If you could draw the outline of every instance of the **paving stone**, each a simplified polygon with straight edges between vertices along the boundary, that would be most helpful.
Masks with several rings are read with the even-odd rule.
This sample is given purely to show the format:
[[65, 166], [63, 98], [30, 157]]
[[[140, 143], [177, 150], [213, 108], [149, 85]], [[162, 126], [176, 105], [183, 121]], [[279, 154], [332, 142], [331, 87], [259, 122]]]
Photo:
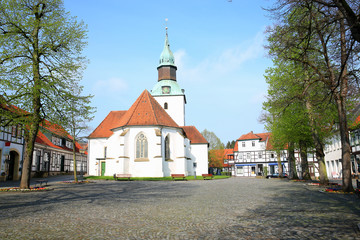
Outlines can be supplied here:
[[28, 193], [0, 193], [0, 239], [360, 239], [359, 230], [356, 225], [360, 222], [360, 199], [353, 195], [347, 195], [320, 193], [318, 187], [309, 187], [301, 183], [272, 179], [241, 178], [237, 177], [223, 180], [199, 181], [168, 181], [158, 182], [142, 181], [98, 181], [88, 184], [65, 184], [50, 182], [55, 191]]

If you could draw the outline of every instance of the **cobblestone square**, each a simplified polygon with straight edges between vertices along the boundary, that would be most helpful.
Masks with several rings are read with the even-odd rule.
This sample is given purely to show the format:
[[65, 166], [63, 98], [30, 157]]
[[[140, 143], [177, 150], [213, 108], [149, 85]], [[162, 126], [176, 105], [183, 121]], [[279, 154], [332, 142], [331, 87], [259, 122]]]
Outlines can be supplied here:
[[219, 180], [185, 181], [161, 181], [157, 182], [143, 181], [97, 181], [93, 183], [76, 185], [57, 182], [49, 182], [54, 191], [27, 193], [0, 193], [0, 239], [360, 239], [360, 233], [357, 225], [360, 223], [360, 199], [353, 195], [321, 193], [318, 187], [307, 186], [303, 183], [274, 179], [238, 178]]

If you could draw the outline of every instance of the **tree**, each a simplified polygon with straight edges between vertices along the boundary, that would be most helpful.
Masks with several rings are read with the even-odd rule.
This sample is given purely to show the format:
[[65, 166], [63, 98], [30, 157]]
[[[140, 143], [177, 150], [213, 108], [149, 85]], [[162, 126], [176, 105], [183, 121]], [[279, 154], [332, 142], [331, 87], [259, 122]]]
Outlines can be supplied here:
[[209, 143], [209, 150], [214, 149], [224, 149], [224, 145], [218, 137], [216, 136], [214, 132], [209, 131], [206, 129], [204, 129], [201, 133], [204, 137]]
[[225, 148], [228, 149], [233, 149], [235, 146], [235, 140], [230, 141], [232, 142], [228, 141]]
[[[334, 105], [328, 96], [328, 91], [324, 92], [323, 83], [310, 79], [311, 73], [308, 69], [304, 69], [301, 65], [289, 61], [281, 60], [275, 57], [273, 60], [275, 66], [268, 69], [265, 76], [266, 80], [269, 85], [268, 96], [268, 100], [263, 104], [264, 110], [268, 111], [268, 116], [263, 117], [263, 120], [266, 124], [268, 130], [272, 132], [272, 144], [276, 150], [284, 149], [284, 145], [293, 146], [288, 142], [294, 142], [301, 153], [301, 173], [303, 179], [310, 179], [310, 176], [307, 159], [307, 151], [316, 148], [316, 157], [320, 166], [319, 170], [321, 183], [328, 183], [324, 159], [323, 145], [326, 137], [331, 134], [330, 122], [334, 122], [336, 110]], [[290, 172], [289, 176], [293, 176], [292, 170], [295, 171], [295, 164], [293, 156], [289, 156]], [[307, 82], [314, 82], [310, 85], [306, 85]], [[289, 149], [289, 153], [293, 153], [293, 149]], [[270, 38], [269, 45], [273, 44]], [[316, 104], [317, 108], [313, 107], [312, 104]]]
[[29, 188], [34, 145], [40, 124], [46, 119], [60, 125], [65, 117], [62, 111], [64, 101], [73, 97], [71, 87], [74, 82], [78, 83], [81, 78], [81, 74], [86, 64], [86, 60], [82, 55], [82, 51], [86, 44], [85, 40], [87, 31], [83, 22], [79, 22], [64, 10], [63, 2], [59, 0], [1, 0], [0, 5], [0, 63], [1, 99], [1, 105], [16, 106], [26, 111], [17, 111], [17, 117], [5, 116], [4, 110], [1, 112], [2, 118], [8, 118], [7, 124], [22, 124], [25, 128], [25, 149], [20, 188]]
[[82, 96], [81, 94], [83, 88], [73, 83], [72, 92], [68, 100], [65, 101], [63, 112], [66, 113], [65, 118], [63, 121], [65, 128], [69, 131], [72, 138], [73, 154], [73, 161], [74, 181], [78, 182], [77, 173], [76, 146], [78, 142], [83, 138], [79, 136], [90, 127], [86, 124], [93, 119], [93, 116], [95, 109], [89, 105], [90, 101], [93, 96]]
[[225, 157], [225, 153], [224, 149], [213, 149], [209, 151], [209, 167], [216, 168], [223, 168], [224, 159]]
[[[347, 192], [353, 191], [351, 176], [350, 146], [349, 141], [347, 121], [347, 115], [351, 94], [358, 94], [358, 88], [354, 88], [359, 75], [358, 60], [359, 44], [354, 41], [349, 28], [346, 28], [344, 16], [341, 12], [309, 0], [301, 1], [287, 1], [279, 1], [282, 6], [272, 13], [277, 16], [280, 16], [280, 22], [269, 31], [274, 44], [270, 48], [271, 54], [281, 59], [296, 62], [312, 70], [312, 79], [323, 83], [323, 87], [328, 91], [337, 108], [338, 123], [342, 146], [343, 182], [343, 190]], [[313, 82], [307, 82], [305, 88]]]
[[346, 20], [352, 35], [353, 39], [358, 42], [360, 42], [360, 5], [359, 1], [334, 0], [328, 0], [330, 1], [322, 0], [314, 0], [314, 2], [316, 2], [325, 6], [329, 8], [337, 8], [342, 14]]

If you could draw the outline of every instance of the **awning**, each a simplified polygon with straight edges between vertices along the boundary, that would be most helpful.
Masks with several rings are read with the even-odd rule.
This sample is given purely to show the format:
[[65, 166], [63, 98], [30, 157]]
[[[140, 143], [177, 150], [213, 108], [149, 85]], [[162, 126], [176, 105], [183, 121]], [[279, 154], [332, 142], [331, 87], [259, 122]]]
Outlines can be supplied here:
[[256, 164], [235, 164], [236, 167], [243, 166], [256, 166]]
[[[269, 166], [274, 165], [278, 165], [278, 163], [268, 163]], [[283, 161], [281, 164], [284, 165]]]

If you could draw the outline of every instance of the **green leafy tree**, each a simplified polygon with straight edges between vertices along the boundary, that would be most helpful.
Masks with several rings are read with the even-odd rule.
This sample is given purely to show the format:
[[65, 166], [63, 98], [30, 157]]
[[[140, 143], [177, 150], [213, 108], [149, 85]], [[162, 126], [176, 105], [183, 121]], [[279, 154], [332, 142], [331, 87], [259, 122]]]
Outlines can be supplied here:
[[[268, 130], [272, 132], [272, 142], [276, 150], [284, 149], [285, 145], [290, 142], [295, 143], [294, 147], [300, 148], [302, 175], [302, 179], [310, 179], [309, 169], [307, 159], [307, 151], [315, 148], [316, 152], [316, 157], [320, 166], [319, 170], [321, 183], [326, 183], [328, 180], [325, 167], [323, 147], [325, 142], [325, 138], [331, 134], [331, 124], [336, 117], [336, 110], [335, 105], [331, 102], [327, 91], [324, 92], [324, 88], [321, 82], [314, 81], [309, 78], [312, 74], [298, 64], [273, 58], [274, 67], [267, 70], [266, 79], [269, 86], [268, 95], [268, 99], [264, 104], [264, 109], [270, 114], [265, 120]], [[289, 155], [290, 165], [290, 175], [292, 176], [295, 170], [293, 161], [294, 157]], [[293, 153], [293, 149], [288, 149], [289, 153]], [[309, 85], [306, 84], [311, 81], [313, 82]], [[290, 143], [289, 148], [293, 147]], [[314, 103], [317, 107], [312, 106]]]
[[82, 51], [86, 44], [85, 40], [87, 32], [85, 23], [79, 22], [66, 11], [61, 0], [1, 0], [0, 5], [0, 64], [1, 100], [1, 105], [16, 106], [26, 111], [19, 111], [11, 117], [2, 110], [1, 114], [2, 118], [8, 118], [11, 124], [21, 123], [26, 129], [25, 138], [25, 149], [20, 188], [29, 188], [34, 145], [40, 124], [46, 119], [50, 121], [61, 125], [64, 118], [63, 106], [65, 101], [74, 97], [71, 88], [74, 82], [79, 83], [81, 75], [87, 61], [82, 55]]
[[209, 131], [206, 129], [204, 129], [201, 133], [204, 137], [209, 143], [209, 150], [214, 149], [224, 149], [224, 145], [221, 141], [216, 135], [214, 132]]
[[[291, 61], [301, 64], [304, 68], [311, 69], [311, 78], [318, 82], [322, 82], [324, 90], [327, 90], [336, 106], [338, 123], [342, 146], [343, 182], [343, 190], [347, 192], [353, 191], [351, 176], [350, 146], [348, 133], [347, 116], [351, 94], [358, 94], [358, 88], [356, 87], [359, 71], [358, 61], [359, 45], [352, 37], [350, 30], [346, 26], [345, 18], [341, 11], [336, 11], [314, 1], [307, 0], [301, 1], [292, 1], [278, 1], [281, 6], [272, 12], [274, 16], [279, 17], [279, 22], [269, 30], [270, 38], [273, 43], [270, 47], [270, 54], [280, 59]], [[304, 77], [305, 89], [311, 85], [312, 81], [306, 82], [307, 78]]]

